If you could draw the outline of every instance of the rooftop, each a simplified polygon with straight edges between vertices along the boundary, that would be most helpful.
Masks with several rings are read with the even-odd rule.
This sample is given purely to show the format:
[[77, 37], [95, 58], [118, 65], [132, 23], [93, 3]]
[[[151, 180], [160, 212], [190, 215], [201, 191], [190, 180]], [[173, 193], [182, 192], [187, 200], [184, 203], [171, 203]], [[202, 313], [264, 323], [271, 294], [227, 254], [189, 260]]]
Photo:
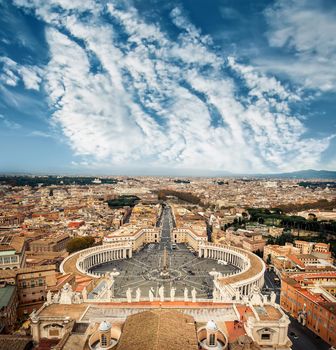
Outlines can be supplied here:
[[258, 315], [259, 319], [263, 321], [275, 321], [281, 319], [282, 315], [283, 316], [281, 312], [275, 307], [271, 305], [265, 305], [263, 306], [254, 306], [254, 309]]
[[[178, 349], [189, 350], [197, 350], [198, 346], [195, 323], [193, 317], [174, 311], [157, 309], [157, 310], [142, 312], [128, 317], [123, 327], [122, 335], [115, 350], [129, 350], [137, 348], [143, 350], [174, 350]], [[138, 327], [143, 324], [146, 327]]]
[[35, 273], [45, 271], [49, 271], [56, 270], [56, 266], [54, 265], [43, 265], [41, 266], [35, 266], [27, 268], [23, 268], [16, 270], [0, 270], [0, 279], [13, 278], [14, 278], [18, 275], [22, 274]]
[[31, 348], [26, 346], [29, 344], [32, 344], [32, 340], [29, 338], [25, 338], [21, 336], [20, 337], [9, 335], [0, 335], [0, 350], [9, 350], [7, 349], [16, 350], [24, 350], [29, 349]]
[[0, 289], [0, 308], [5, 307], [7, 306], [12, 297], [15, 292], [16, 287], [11, 285], [6, 285], [8, 286], [2, 287]]

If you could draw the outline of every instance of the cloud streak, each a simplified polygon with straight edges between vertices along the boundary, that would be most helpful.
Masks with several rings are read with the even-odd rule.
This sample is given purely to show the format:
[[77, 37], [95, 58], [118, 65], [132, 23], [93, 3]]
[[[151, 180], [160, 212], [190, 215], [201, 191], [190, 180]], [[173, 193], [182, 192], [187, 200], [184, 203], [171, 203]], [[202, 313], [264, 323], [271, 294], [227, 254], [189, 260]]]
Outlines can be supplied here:
[[[189, 21], [179, 6], [171, 10], [170, 19], [178, 34], [174, 39], [154, 21], [145, 21], [133, 6], [126, 3], [119, 7], [117, 2], [110, 2], [106, 7], [93, 1], [76, 1], [68, 2], [60, 0], [51, 2], [16, 0], [17, 5], [35, 11], [36, 15], [47, 23], [46, 37], [49, 47], [50, 60], [45, 69], [43, 85], [49, 97], [50, 107], [54, 110], [51, 121], [61, 127], [76, 155], [82, 156], [85, 163], [120, 165], [138, 165], [217, 170], [236, 172], [271, 171], [313, 167], [318, 163], [322, 152], [328, 147], [329, 139], [312, 139], [305, 136], [306, 130], [299, 117], [291, 112], [291, 104], [301, 100], [300, 93], [283, 85], [275, 78], [258, 72], [254, 67], [239, 63], [239, 58], [223, 57], [213, 45], [211, 37], [205, 35]], [[8, 74], [8, 82], [18, 83]], [[36, 87], [26, 82], [26, 88]]]
[[308, 88], [324, 91], [336, 91], [336, 72], [334, 68], [336, 61], [336, 38], [334, 34], [336, 31], [336, 8], [326, 9], [321, 1], [317, 0], [312, 2], [307, 0], [300, 1], [286, 0], [277, 0], [273, 6], [265, 9], [265, 16], [270, 28], [267, 34], [268, 41], [271, 46], [276, 48], [280, 48], [293, 55], [286, 60], [275, 58], [272, 62], [261, 59], [257, 60], [259, 64], [269, 70], [285, 73], [292, 79]]

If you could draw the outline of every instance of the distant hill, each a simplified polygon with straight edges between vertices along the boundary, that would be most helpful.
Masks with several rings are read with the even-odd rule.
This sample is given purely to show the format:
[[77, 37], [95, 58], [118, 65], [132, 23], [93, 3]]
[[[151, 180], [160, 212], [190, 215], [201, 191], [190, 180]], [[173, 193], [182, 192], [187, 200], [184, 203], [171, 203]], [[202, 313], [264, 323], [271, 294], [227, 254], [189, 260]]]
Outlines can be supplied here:
[[336, 181], [336, 171], [321, 170], [317, 170], [309, 169], [310, 170], [306, 170], [291, 172], [286, 173], [270, 174], [261, 174], [255, 175], [256, 177], [271, 178], [279, 178], [284, 179], [282, 178], [297, 179], [335, 179]]

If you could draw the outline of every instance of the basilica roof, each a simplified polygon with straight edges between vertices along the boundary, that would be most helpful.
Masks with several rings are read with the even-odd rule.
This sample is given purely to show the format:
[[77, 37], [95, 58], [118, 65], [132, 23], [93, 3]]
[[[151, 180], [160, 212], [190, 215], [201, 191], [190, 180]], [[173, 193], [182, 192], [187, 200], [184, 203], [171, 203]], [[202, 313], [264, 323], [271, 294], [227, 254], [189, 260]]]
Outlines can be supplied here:
[[193, 317], [174, 311], [157, 309], [157, 310], [142, 312], [128, 317], [123, 327], [121, 336], [118, 343], [116, 350], [129, 350], [133, 349], [150, 350], [160, 350], [158, 349], [173, 350], [179, 349], [188, 350], [198, 350], [198, 344], [196, 334], [195, 322]]

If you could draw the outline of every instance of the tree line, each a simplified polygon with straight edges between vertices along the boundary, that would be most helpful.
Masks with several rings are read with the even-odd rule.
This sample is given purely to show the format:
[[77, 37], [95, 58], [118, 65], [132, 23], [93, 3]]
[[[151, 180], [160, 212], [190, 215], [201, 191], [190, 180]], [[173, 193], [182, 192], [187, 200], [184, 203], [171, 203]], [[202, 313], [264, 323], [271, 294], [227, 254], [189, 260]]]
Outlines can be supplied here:
[[67, 250], [69, 254], [88, 248], [92, 247], [95, 243], [95, 239], [93, 237], [89, 236], [84, 236], [86, 237], [75, 237], [70, 240], [66, 245], [66, 250]]
[[204, 206], [204, 205], [199, 197], [189, 192], [176, 191], [174, 190], [163, 189], [158, 191], [158, 199], [161, 200], [167, 200], [167, 197], [172, 196], [173, 196], [181, 200], [192, 204]]
[[336, 221], [331, 220], [329, 221], [324, 220], [322, 221], [312, 220], [299, 216], [290, 216], [286, 214], [279, 208], [274, 209], [256, 208], [249, 208], [248, 211], [250, 215], [250, 221], [257, 222], [261, 224], [269, 224], [290, 229], [304, 230], [316, 232], [320, 232], [324, 234], [329, 234], [336, 235]]

